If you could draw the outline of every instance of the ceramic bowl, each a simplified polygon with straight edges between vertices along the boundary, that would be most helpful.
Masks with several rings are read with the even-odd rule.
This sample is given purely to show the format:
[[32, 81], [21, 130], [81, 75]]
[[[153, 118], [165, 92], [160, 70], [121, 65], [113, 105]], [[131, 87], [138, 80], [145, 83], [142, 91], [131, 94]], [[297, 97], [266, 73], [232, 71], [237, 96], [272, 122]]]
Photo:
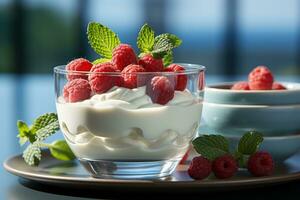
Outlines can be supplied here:
[[228, 89], [234, 83], [224, 83], [206, 87], [204, 96], [203, 119], [205, 123], [208, 127], [216, 132], [226, 135], [242, 135], [245, 131], [255, 130], [261, 132], [266, 136], [291, 135], [300, 132], [300, 83], [286, 83], [284, 84], [289, 90], [265, 91], [237, 91]]

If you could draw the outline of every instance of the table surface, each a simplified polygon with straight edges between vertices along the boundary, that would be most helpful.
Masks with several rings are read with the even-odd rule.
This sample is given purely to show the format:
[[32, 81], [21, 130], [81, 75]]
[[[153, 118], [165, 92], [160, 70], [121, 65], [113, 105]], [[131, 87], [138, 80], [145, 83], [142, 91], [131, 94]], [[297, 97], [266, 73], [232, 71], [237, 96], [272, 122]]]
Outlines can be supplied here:
[[[1, 148], [0, 155], [0, 159], [1, 163], [6, 159], [12, 155], [17, 154], [22, 152], [22, 148], [18, 144], [17, 139], [16, 120], [21, 119], [29, 123], [37, 116], [46, 112], [55, 112], [53, 77], [50, 75], [26, 75], [22, 76], [4, 75], [0, 75], [0, 117], [1, 133], [2, 137], [0, 141]], [[110, 191], [102, 191], [98, 193], [88, 194], [84, 194], [84, 191], [68, 191], [57, 188], [51, 188], [42, 186], [32, 182], [21, 180], [5, 171], [1, 165], [0, 170], [0, 199], [7, 200], [30, 200], [41, 199], [46, 200], [59, 199], [66, 200], [89, 199], [104, 199], [128, 197], [132, 199], [152, 199], [156, 197], [170, 197], [172, 191], [167, 191], [161, 194], [144, 194], [139, 192], [122, 194]], [[279, 197], [300, 197], [300, 181], [292, 183], [269, 187], [230, 192], [200, 194], [189, 194], [189, 198], [192, 197], [199, 198], [199, 196], [208, 198], [215, 197], [230, 197], [231, 199], [244, 198], [255, 199], [262, 196], [274, 198]], [[234, 77], [208, 76], [206, 80], [208, 84], [212, 83], [239, 80], [245, 79], [245, 77]], [[280, 77], [276, 80], [283, 81], [291, 81], [300, 82], [300, 77]], [[52, 136], [51, 140], [63, 137], [59, 135]]]

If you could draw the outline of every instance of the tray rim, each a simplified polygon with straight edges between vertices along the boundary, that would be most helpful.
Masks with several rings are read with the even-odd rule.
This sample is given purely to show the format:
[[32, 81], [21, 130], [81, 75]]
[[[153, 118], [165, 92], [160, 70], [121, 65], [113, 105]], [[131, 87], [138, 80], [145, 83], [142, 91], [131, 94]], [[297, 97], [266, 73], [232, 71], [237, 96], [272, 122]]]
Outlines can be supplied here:
[[107, 186], [130, 187], [138, 187], [143, 188], [151, 186], [153, 188], [175, 187], [184, 188], [228, 188], [236, 186], [240, 188], [245, 187], [254, 187], [262, 185], [267, 185], [283, 183], [300, 180], [300, 171], [287, 174], [280, 175], [276, 175], [265, 177], [252, 177], [245, 179], [235, 179], [233, 180], [229, 179], [225, 180], [207, 181], [198, 181], [194, 180], [184, 181], [174, 181], [138, 179], [101, 179], [90, 177], [66, 177], [55, 175], [50, 175], [40, 174], [19, 170], [14, 168], [10, 166], [10, 162], [18, 158], [22, 155], [18, 154], [9, 158], [4, 161], [3, 165], [4, 169], [10, 173], [19, 177], [34, 181], [46, 183], [56, 183], [64, 185], [80, 185]]

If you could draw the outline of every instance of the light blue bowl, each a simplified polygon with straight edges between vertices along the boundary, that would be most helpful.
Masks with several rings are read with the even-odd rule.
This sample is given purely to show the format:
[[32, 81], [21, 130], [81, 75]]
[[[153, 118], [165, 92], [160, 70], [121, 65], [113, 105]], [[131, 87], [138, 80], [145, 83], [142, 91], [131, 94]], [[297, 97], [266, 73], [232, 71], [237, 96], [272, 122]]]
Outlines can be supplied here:
[[230, 90], [231, 86], [235, 83], [223, 83], [207, 86], [205, 89], [205, 101], [207, 102], [221, 104], [245, 105], [283, 105], [300, 104], [300, 83], [290, 83], [286, 82], [282, 84], [289, 90], [250, 90], [246, 91], [240, 90]]
[[[264, 137], [264, 140], [261, 146], [260, 145], [260, 150], [268, 151], [273, 157], [275, 161], [280, 162], [281, 162], [292, 156], [298, 152], [299, 152], [300, 148], [300, 134], [298, 135], [285, 136], [271, 137]], [[235, 150], [234, 149], [238, 143], [240, 136], [227, 136], [225, 137], [229, 139], [230, 145], [231, 150]]]
[[233, 84], [225, 83], [212, 86], [208, 86], [205, 90], [203, 109], [203, 119], [207, 126], [216, 132], [226, 135], [242, 135], [245, 131], [255, 130], [260, 132], [267, 136], [290, 135], [300, 132], [300, 83], [287, 83], [285, 84], [290, 90], [274, 91], [236, 91], [223, 88], [228, 88]]

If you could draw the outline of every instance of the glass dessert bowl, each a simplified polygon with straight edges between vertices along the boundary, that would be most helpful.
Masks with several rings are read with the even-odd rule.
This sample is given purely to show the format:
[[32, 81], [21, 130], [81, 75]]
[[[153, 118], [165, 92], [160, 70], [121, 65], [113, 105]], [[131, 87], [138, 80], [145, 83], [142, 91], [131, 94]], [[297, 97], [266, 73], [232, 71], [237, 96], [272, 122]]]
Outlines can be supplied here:
[[82, 165], [95, 177], [124, 178], [160, 178], [171, 174], [189, 148], [192, 140], [197, 132], [202, 112], [203, 91], [204, 85], [204, 66], [192, 64], [180, 64], [185, 70], [181, 72], [164, 71], [160, 72], [130, 72], [125, 74], [121, 72], [105, 72], [93, 71], [85, 72], [65, 70], [65, 66], [54, 67], [56, 98], [56, 105], [61, 129], [68, 144]]

